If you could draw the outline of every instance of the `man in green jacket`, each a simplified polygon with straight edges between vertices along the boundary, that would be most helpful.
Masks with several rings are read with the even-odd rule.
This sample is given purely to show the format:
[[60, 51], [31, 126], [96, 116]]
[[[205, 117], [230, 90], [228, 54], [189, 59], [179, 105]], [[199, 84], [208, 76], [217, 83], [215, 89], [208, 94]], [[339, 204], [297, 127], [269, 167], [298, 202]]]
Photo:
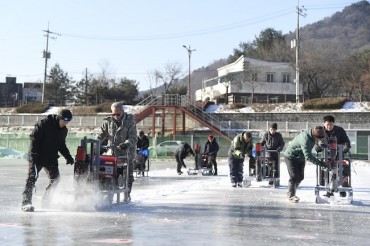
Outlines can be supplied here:
[[253, 145], [252, 136], [250, 132], [244, 132], [239, 134], [232, 140], [231, 145], [228, 152], [228, 158], [230, 173], [231, 182], [233, 187], [237, 186], [242, 187], [243, 175], [243, 165], [245, 156], [249, 156], [251, 159]]
[[286, 163], [289, 175], [288, 190], [288, 197], [290, 201], [295, 203], [299, 201], [299, 197], [296, 196], [296, 190], [299, 185], [304, 178], [305, 161], [313, 162], [313, 164], [325, 167], [329, 167], [326, 163], [318, 159], [312, 154], [312, 150], [316, 142], [325, 137], [325, 129], [321, 126], [317, 126], [314, 128], [305, 130], [298, 134], [290, 143], [284, 153]]

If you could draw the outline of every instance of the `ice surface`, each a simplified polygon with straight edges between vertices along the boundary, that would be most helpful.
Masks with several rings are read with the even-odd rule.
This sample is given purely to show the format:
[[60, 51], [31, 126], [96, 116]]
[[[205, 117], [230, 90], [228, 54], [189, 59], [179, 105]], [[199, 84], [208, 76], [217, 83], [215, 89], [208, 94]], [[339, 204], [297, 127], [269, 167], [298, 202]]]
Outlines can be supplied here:
[[130, 203], [111, 207], [99, 212], [93, 209], [94, 197], [78, 204], [74, 203], [73, 180], [73, 168], [69, 165], [61, 164], [61, 181], [53, 203], [53, 209], [41, 209], [41, 198], [48, 181], [43, 170], [37, 183], [37, 191], [33, 199], [36, 210], [33, 214], [22, 212], [20, 208], [21, 198], [26, 176], [27, 164], [25, 160], [2, 160], [0, 162], [0, 245], [98, 245], [117, 244], [140, 245], [322, 245], [368, 245], [370, 216], [370, 166], [368, 162], [354, 161], [353, 166], [356, 173], [352, 171], [354, 195], [354, 205], [316, 204], [314, 192], [315, 180], [315, 166], [307, 163], [305, 177], [297, 193], [301, 200], [298, 204], [289, 203], [286, 197], [288, 176], [285, 164], [281, 164], [281, 186], [275, 189], [268, 185], [267, 181], [261, 182], [252, 181], [251, 186], [246, 188], [231, 188], [226, 159], [219, 159], [219, 176], [187, 175], [185, 171], [181, 176], [176, 175], [175, 160], [161, 161], [152, 161], [149, 177], [136, 178]]

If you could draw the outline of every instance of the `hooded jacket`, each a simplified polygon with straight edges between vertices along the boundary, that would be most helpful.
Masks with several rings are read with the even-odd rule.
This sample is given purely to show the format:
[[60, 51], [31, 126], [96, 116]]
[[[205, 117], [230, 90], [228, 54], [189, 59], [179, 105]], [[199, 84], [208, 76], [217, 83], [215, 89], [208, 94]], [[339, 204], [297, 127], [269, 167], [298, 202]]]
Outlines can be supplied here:
[[241, 133], [234, 137], [234, 138], [231, 142], [229, 153], [231, 153], [232, 157], [236, 159], [244, 159], [244, 156], [249, 156], [252, 154], [253, 142], [252, 137], [249, 142], [244, 142], [243, 140], [243, 136], [247, 133], [245, 132]]
[[217, 152], [219, 151], [219, 146], [215, 138], [214, 137], [212, 141], [207, 140], [206, 144], [205, 145], [204, 153], [207, 154], [217, 156]]
[[270, 131], [267, 131], [263, 136], [261, 140], [262, 147], [264, 145], [266, 145], [267, 150], [276, 150], [280, 151], [284, 148], [285, 144], [285, 143], [281, 134], [282, 133], [276, 132], [273, 134], [270, 133]]
[[289, 144], [284, 153], [285, 157], [291, 160], [306, 160], [311, 162], [316, 165], [320, 165], [321, 161], [315, 157], [312, 153], [312, 150], [315, 145], [315, 141], [312, 135], [311, 129], [306, 129], [297, 135]]
[[69, 150], [66, 145], [65, 141], [67, 136], [68, 130], [66, 127], [60, 128], [59, 123], [59, 119], [57, 115], [48, 115], [46, 118], [42, 119], [36, 123], [33, 130], [30, 135], [30, 145], [29, 154], [28, 158], [31, 163], [38, 164], [47, 165], [56, 164], [59, 158], [58, 151], [62, 154], [64, 158], [68, 159], [72, 159]]
[[193, 155], [193, 156], [195, 155], [191, 147], [188, 143], [186, 143], [178, 149], [176, 150], [175, 155], [179, 157], [179, 158], [183, 160], [184, 159], [188, 156], [189, 153]]
[[129, 144], [129, 149], [128, 147], [130, 161], [134, 159], [136, 154], [137, 136], [136, 123], [133, 115], [131, 114], [124, 113], [122, 119], [118, 121], [111, 117], [107, 117], [103, 123], [101, 127], [101, 131], [97, 137], [100, 141], [107, 139], [108, 141], [108, 146], [112, 146], [113, 155], [122, 156], [126, 154], [126, 150], [123, 150], [118, 147], [120, 144], [125, 142]]

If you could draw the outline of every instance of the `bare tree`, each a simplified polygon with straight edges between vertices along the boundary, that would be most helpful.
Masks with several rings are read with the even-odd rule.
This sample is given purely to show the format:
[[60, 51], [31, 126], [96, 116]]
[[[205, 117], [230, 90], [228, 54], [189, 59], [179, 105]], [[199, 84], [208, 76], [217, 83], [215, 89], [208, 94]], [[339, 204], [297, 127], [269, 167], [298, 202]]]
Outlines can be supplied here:
[[258, 75], [261, 72], [257, 69], [252, 69], [249, 62], [244, 62], [243, 67], [243, 76], [241, 81], [246, 87], [251, 89], [250, 103], [253, 103], [254, 99], [254, 93], [256, 88], [260, 86], [257, 81]]
[[164, 86], [164, 94], [168, 94], [168, 92], [171, 87], [177, 81], [182, 77], [184, 76], [181, 65], [177, 63], [173, 62], [174, 63], [167, 63], [162, 71], [158, 69], [154, 71], [153, 75], [156, 80], [155, 81], [159, 84]]

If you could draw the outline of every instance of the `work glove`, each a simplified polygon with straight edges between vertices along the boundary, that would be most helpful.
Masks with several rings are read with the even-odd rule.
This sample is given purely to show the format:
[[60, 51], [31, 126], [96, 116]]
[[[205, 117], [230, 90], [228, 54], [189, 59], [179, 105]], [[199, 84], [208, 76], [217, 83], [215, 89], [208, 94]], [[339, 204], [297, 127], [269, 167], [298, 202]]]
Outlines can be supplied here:
[[69, 165], [67, 164], [73, 165], [75, 161], [73, 157], [71, 156], [70, 156], [65, 160], [67, 160], [66, 164]]
[[119, 148], [122, 150], [127, 150], [129, 146], [129, 144], [127, 143], [121, 143], [120, 145], [119, 143]]
[[328, 170], [329, 172], [331, 169], [331, 168], [330, 164], [325, 163], [324, 161], [320, 161], [320, 162], [319, 166]]
[[344, 146], [343, 144], [343, 154], [344, 154], [348, 153], [350, 149], [346, 143]]
[[316, 144], [315, 147], [315, 151], [319, 153], [320, 152], [322, 151], [322, 147], [321, 149], [320, 145]]

